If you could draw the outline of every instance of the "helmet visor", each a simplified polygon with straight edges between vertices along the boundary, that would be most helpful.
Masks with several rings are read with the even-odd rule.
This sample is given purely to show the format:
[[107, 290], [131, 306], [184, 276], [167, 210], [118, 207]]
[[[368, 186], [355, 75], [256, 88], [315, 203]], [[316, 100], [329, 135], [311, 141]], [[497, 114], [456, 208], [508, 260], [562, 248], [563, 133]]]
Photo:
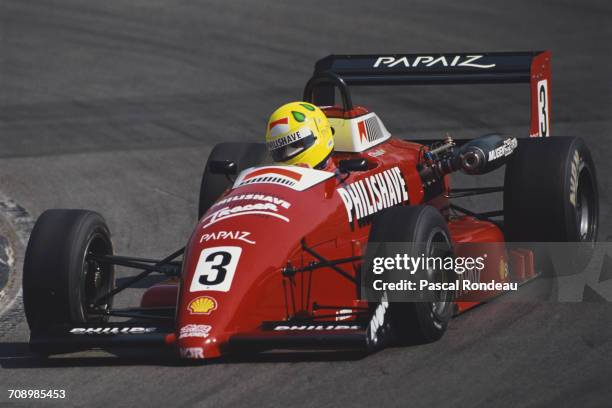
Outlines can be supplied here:
[[[314, 135], [310, 130], [301, 129], [297, 133], [301, 137], [297, 140], [291, 141], [284, 138], [268, 144], [273, 160], [277, 162], [281, 162], [286, 161], [298, 155], [313, 145], [316, 139]], [[286, 137], [295, 137], [295, 133], [293, 135], [289, 135]]]

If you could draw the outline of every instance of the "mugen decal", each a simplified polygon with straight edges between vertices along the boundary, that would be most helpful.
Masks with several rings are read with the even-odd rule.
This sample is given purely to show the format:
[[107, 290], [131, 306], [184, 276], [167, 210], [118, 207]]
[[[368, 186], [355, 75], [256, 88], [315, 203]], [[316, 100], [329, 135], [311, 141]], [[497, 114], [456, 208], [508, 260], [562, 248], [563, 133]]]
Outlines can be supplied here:
[[513, 151], [518, 147], [518, 143], [516, 138], [508, 138], [503, 141], [503, 145], [493, 150], [489, 151], [488, 158], [488, 162], [494, 161], [500, 158], [506, 157], [513, 153]]
[[348, 220], [351, 224], [355, 221], [359, 222], [372, 215], [386, 208], [399, 204], [405, 203], [409, 200], [407, 188], [405, 181], [399, 167], [394, 167], [339, 188], [337, 190], [344, 204], [347, 214]]
[[179, 339], [194, 337], [197, 338], [207, 338], [211, 329], [211, 325], [192, 324], [188, 324], [188, 325], [181, 327], [179, 333]]

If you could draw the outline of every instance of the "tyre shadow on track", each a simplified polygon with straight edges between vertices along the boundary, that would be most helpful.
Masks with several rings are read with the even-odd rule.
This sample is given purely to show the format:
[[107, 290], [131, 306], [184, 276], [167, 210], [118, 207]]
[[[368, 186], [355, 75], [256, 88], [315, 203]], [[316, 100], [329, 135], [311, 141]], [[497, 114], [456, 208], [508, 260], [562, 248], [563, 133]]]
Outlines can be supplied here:
[[203, 365], [269, 363], [296, 363], [344, 361], [355, 361], [363, 359], [368, 355], [364, 352], [352, 350], [330, 351], [308, 351], [274, 352], [251, 354], [243, 354], [208, 360], [180, 360], [174, 352], [165, 349], [135, 350], [122, 350], [116, 349], [95, 351], [95, 356], [88, 355], [84, 356], [66, 355], [56, 355], [49, 358], [39, 356], [29, 350], [28, 342], [13, 342], [11, 343], [0, 343], [0, 366], [4, 369], [78, 367], [131, 366], [169, 366], [173, 367]]

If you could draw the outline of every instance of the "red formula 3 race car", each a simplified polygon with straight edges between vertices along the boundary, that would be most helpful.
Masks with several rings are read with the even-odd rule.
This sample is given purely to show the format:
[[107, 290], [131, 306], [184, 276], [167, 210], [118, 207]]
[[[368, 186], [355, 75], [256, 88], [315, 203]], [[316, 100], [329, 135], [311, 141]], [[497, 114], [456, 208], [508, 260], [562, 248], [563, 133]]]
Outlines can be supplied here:
[[[333, 348], [352, 347], [373, 350], [386, 344], [436, 341], [442, 336], [451, 317], [482, 302], [442, 289], [437, 300], [418, 302], [390, 302], [385, 291], [377, 300], [366, 297], [363, 288], [372, 266], [364, 260], [370, 242], [406, 243], [404, 252], [418, 256], [438, 246], [457, 256], [465, 244], [519, 241], [594, 242], [597, 233], [598, 201], [595, 171], [589, 151], [579, 137], [550, 137], [550, 52], [513, 53], [330, 56], [317, 62], [314, 74], [304, 89], [304, 100], [322, 107], [335, 132], [334, 172], [302, 167], [271, 165], [264, 143], [220, 143], [213, 148], [205, 168], [199, 198], [199, 221], [185, 247], [160, 260], [115, 256], [105, 219], [92, 211], [54, 209], [44, 212], [35, 224], [25, 255], [23, 284], [25, 311], [31, 331], [31, 349], [47, 354], [91, 348], [161, 346], [174, 348], [181, 357], [191, 359], [213, 358], [239, 351], [297, 348]], [[349, 85], [530, 83], [531, 122], [529, 139], [490, 134], [470, 140], [410, 141], [392, 137], [376, 113], [352, 104]], [[503, 250], [490, 254], [479, 277], [480, 281], [519, 282], [534, 276], [533, 253]], [[482, 175], [506, 164], [504, 186], [451, 190], [448, 175], [455, 171]], [[147, 289], [137, 307], [115, 308], [112, 297], [152, 273], [166, 274], [168, 279]], [[455, 197], [503, 192], [504, 210], [477, 213], [452, 203]], [[141, 269], [140, 273], [118, 285], [114, 280], [114, 266]], [[336, 90], [341, 96], [343, 104], [334, 104]]]

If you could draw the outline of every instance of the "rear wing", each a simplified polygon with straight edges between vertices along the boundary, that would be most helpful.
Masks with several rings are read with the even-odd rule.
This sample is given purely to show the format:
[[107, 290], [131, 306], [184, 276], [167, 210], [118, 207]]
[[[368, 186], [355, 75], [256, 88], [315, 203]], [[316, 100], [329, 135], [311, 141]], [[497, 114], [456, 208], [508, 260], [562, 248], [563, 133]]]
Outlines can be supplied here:
[[334, 105], [334, 85], [339, 86], [346, 110], [352, 109], [352, 104], [347, 85], [399, 85], [529, 83], [531, 92], [531, 111], [530, 137], [550, 136], [551, 51], [530, 51], [525, 52], [472, 53], [350, 55], [330, 55], [316, 62], [313, 76], [308, 82], [304, 90], [304, 99], [321, 106]]

